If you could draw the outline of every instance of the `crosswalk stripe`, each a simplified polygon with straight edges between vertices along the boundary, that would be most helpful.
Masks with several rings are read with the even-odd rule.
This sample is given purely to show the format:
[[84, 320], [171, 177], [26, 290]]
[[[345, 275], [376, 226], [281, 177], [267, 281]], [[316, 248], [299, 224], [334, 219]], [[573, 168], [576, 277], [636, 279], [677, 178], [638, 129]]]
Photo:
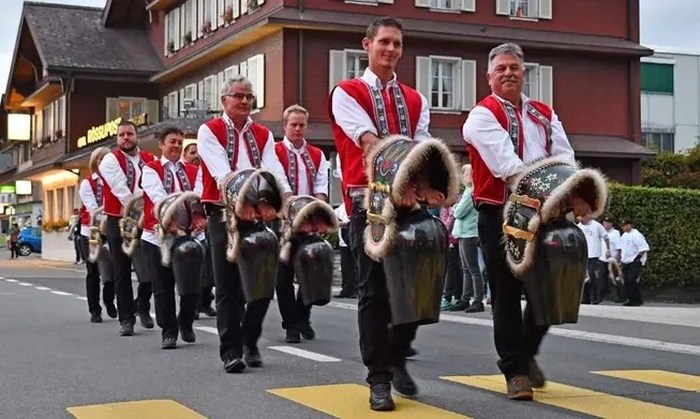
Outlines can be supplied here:
[[369, 409], [369, 391], [368, 387], [355, 384], [336, 384], [332, 385], [325, 385], [291, 388], [284, 388], [268, 390], [270, 393], [332, 416], [345, 419], [375, 418], [412, 418], [431, 419], [454, 418], [471, 418], [462, 415], [422, 403], [401, 397], [395, 396], [396, 410], [392, 412], [374, 412]]
[[80, 406], [68, 407], [67, 411], [78, 419], [121, 419], [125, 418], [156, 419], [164, 418], [173, 419], [205, 419], [207, 418], [173, 400], [145, 400], [141, 401], [136, 401]]
[[[608, 394], [552, 382], [548, 382], [544, 389], [535, 391], [534, 400], [541, 403], [599, 417], [610, 418], [610, 417], [635, 419], [648, 418], [692, 418], [696, 419], [700, 418], [700, 413], [680, 409]], [[440, 377], [445, 380], [495, 392], [505, 393], [506, 385], [502, 375], [486, 375], [482, 376], [452, 376]]]
[[700, 393], [700, 376], [697, 376], [660, 370], [616, 370], [614, 371], [593, 371], [594, 374], [644, 383], [687, 391]]

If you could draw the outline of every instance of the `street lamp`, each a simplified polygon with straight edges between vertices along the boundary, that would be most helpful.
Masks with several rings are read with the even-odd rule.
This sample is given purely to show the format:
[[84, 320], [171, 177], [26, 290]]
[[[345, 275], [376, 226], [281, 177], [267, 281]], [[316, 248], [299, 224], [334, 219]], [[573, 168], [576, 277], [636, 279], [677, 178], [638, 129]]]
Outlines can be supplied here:
[[9, 113], [7, 117], [8, 127], [8, 140], [21, 141], [29, 141], [31, 138], [31, 117], [29, 114], [15, 113]]

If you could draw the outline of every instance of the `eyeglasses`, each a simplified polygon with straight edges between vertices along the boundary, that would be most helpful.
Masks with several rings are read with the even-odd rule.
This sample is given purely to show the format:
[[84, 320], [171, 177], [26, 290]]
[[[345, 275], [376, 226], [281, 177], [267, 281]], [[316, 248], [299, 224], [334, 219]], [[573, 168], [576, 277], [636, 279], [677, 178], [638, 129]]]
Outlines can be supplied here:
[[224, 97], [231, 97], [238, 100], [247, 99], [248, 101], [252, 101], [255, 100], [255, 96], [256, 95], [252, 94], [234, 93], [232, 93], [221, 95]]

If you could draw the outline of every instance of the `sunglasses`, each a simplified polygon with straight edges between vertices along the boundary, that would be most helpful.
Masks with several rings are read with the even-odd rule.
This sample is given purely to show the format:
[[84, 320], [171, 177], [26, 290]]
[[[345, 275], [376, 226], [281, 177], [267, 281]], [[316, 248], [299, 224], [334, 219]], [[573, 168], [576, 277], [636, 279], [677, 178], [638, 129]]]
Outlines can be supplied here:
[[238, 100], [247, 99], [248, 101], [252, 101], [255, 99], [255, 95], [253, 94], [234, 93], [232, 94], [227, 94], [221, 95], [224, 97], [231, 97]]

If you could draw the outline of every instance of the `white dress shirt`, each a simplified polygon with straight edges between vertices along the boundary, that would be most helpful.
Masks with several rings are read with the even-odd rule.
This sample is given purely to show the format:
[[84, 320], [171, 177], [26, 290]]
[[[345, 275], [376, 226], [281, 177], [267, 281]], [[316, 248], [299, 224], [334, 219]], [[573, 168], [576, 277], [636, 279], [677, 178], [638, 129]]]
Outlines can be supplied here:
[[[376, 126], [371, 118], [358, 102], [340, 87], [336, 87], [333, 92], [332, 97], [332, 110], [335, 121], [341, 128], [349, 138], [353, 140], [358, 147], [360, 146], [360, 137], [364, 134], [369, 132], [378, 137], [378, 132]], [[423, 95], [419, 93], [422, 101], [422, 106], [413, 139], [417, 141], [420, 141], [431, 137], [428, 130], [430, 119], [430, 108], [427, 100]], [[380, 79], [367, 67], [361, 78], [363, 80], [371, 86], [375, 86], [379, 89], [391, 89], [397, 82], [396, 73], [386, 86], [382, 86]]]
[[598, 259], [602, 256], [605, 256], [603, 249], [608, 250], [606, 245], [604, 243], [604, 239], [608, 237], [606, 230], [600, 223], [594, 220], [590, 220], [588, 224], [578, 223], [578, 227], [585, 233], [588, 252], [588, 259]]
[[[618, 244], [618, 248], [621, 252], [621, 263], [626, 264], [632, 263], [641, 252], [648, 252], [650, 249], [648, 244], [645, 238], [638, 230], [633, 228], [630, 232], [627, 232], [622, 235]], [[642, 264], [646, 263], [646, 257], [643, 257]]]
[[124, 205], [134, 196], [141, 195], [142, 191], [140, 187], [139, 182], [141, 175], [141, 170], [139, 166], [140, 156], [138, 148], [137, 153], [133, 156], [124, 153], [129, 162], [130, 160], [134, 167], [134, 192], [130, 191], [128, 186], [126, 173], [122, 169], [117, 159], [113, 153], [106, 154], [100, 164], [99, 171], [105, 181], [109, 186], [114, 196]]
[[[94, 194], [92, 187], [88, 179], [82, 179], [79, 190], [79, 194], [81, 201], [86, 208], [89, 213], [99, 208], [96, 197]], [[91, 233], [90, 226], [81, 225], [81, 235], [86, 237], [90, 237]], [[97, 182], [102, 182], [98, 175], [94, 172], [91, 176], [92, 179], [97, 180]]]
[[[288, 150], [292, 151], [296, 159], [297, 177], [298, 190], [296, 195], [305, 195], [324, 194], [328, 197], [328, 182], [329, 164], [323, 152], [321, 150], [321, 158], [313, 184], [313, 191], [309, 190], [309, 182], [307, 176], [307, 164], [303, 157], [303, 153], [307, 150], [307, 143], [305, 139], [302, 146], [299, 150], [293, 145], [289, 139], [285, 136], [282, 142]], [[290, 187], [294, 186], [290, 182]]]
[[[616, 250], [618, 249], [618, 245], [620, 238], [620, 234], [618, 230], [612, 228], [609, 230], [607, 230], [607, 234], [609, 241], [611, 254], [610, 258], [606, 258], [604, 253], [601, 254], [600, 261], [607, 262], [615, 258]], [[604, 240], [601, 240], [601, 246], [605, 246]]]
[[[168, 196], [170, 193], [181, 192], [182, 190], [177, 172], [176, 162], [171, 161], [162, 156], [160, 161], [164, 168], [172, 174], [173, 178], [173, 188], [172, 192], [166, 191], [163, 181], [155, 170], [149, 166], [144, 166], [143, 173], [141, 181], [144, 192], [154, 204], [154, 211], [156, 205]], [[144, 228], [141, 239], [159, 247], [160, 245], [157, 230], [153, 230]]]
[[[464, 141], [474, 147], [494, 177], [504, 180], [521, 172], [526, 164], [547, 156], [546, 145], [546, 134], [544, 128], [529, 116], [525, 106], [531, 100], [522, 94], [521, 119], [524, 138], [523, 140], [522, 161], [515, 152], [509, 133], [500, 124], [493, 113], [485, 107], [476, 105], [470, 112], [463, 126], [462, 131]], [[551, 137], [552, 141], [550, 155], [568, 157], [571, 162], [575, 162], [574, 152], [569, 142], [563, 127], [556, 113], [552, 110], [551, 126], [552, 132]], [[506, 100], [494, 95], [498, 100], [508, 103]]]
[[[198, 131], [197, 137], [198, 151], [201, 161], [205, 163], [218, 186], [225, 176], [231, 172], [231, 163], [226, 149], [219, 141], [206, 124], [202, 124]], [[283, 193], [291, 192], [291, 189], [286, 179], [286, 175], [282, 166], [275, 152], [274, 147], [275, 142], [272, 133], [270, 131], [264, 150], [260, 150], [261, 156], [261, 166], [277, 177]], [[239, 139], [238, 144], [238, 160], [236, 164], [237, 171], [252, 167], [248, 154], [246, 142], [244, 135], [250, 128], [253, 122], [251, 118], [249, 118], [242, 130], [235, 129]], [[227, 114], [223, 113], [223, 118], [227, 124], [233, 125], [233, 123]]]
[[[344, 204], [340, 204], [337, 208], [335, 208], [334, 212], [338, 219], [340, 224], [348, 223], [349, 219]], [[342, 235], [340, 231], [338, 231], [338, 239], [340, 247], [347, 247], [348, 245], [343, 239]]]

